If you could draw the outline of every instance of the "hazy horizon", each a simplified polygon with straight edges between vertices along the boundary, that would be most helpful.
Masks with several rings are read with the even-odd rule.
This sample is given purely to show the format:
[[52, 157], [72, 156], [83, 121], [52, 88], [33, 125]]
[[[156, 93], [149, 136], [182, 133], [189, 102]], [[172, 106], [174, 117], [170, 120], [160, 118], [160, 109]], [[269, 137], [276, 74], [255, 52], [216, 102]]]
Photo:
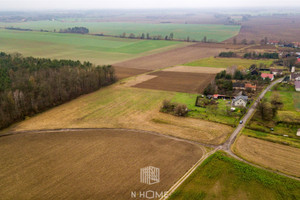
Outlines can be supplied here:
[[119, 0], [99, 0], [101, 1], [94, 0], [78, 1], [66, 0], [62, 1], [56, 0], [49, 1], [37, 0], [0, 0], [1, 6], [0, 11], [25, 11], [48, 10], [85, 10], [118, 9], [186, 9], [231, 9], [251, 9], [255, 8], [260, 9], [272, 9], [276, 8], [293, 9], [300, 9], [300, 1], [290, 0], [282, 1], [278, 1], [267, 0], [263, 1], [257, 0], [246, 0], [242, 1], [234, 0], [229, 0], [225, 2], [221, 0], [201, 1], [187, 0], [183, 1], [173, 0], [163, 0], [165, 1], [155, 0], [144, 1], [130, 0], [125, 1]]

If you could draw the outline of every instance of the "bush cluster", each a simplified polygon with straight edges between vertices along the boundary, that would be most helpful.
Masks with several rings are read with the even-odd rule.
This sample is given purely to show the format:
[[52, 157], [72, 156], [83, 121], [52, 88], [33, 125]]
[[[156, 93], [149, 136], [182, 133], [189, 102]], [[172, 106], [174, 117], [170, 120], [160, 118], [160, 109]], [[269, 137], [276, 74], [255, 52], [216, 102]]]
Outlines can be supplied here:
[[176, 116], [186, 116], [188, 112], [188, 109], [186, 105], [185, 104], [181, 104], [169, 101], [170, 100], [165, 100], [164, 99], [163, 104], [161, 108], [161, 112], [169, 113], [172, 114]]

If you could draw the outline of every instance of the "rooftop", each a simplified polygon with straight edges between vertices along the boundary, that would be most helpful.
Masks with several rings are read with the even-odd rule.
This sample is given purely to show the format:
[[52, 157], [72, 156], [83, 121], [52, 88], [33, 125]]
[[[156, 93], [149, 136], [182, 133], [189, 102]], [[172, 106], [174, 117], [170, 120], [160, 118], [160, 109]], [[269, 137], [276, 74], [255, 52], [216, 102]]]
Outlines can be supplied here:
[[271, 79], [272, 79], [274, 75], [272, 74], [262, 73], [261, 76], [263, 78], [267, 78], [267, 77]]
[[238, 100], [241, 99], [245, 101], [248, 101], [248, 96], [239, 95], [241, 96], [237, 96], [233, 99], [233, 103], [234, 102]]

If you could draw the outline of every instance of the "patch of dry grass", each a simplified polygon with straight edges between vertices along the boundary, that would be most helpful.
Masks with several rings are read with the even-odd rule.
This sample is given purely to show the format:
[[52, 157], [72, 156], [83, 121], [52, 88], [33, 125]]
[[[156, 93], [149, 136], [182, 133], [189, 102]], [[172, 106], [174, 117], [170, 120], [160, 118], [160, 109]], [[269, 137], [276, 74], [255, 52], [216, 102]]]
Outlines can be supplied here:
[[241, 135], [236, 142], [234, 149], [237, 153], [243, 157], [251, 162], [256, 163], [265, 167], [284, 172], [285, 173], [293, 175], [300, 177], [300, 149], [288, 146], [270, 142], [262, 140]]
[[[232, 128], [228, 126], [203, 120], [177, 117], [165, 114], [159, 112], [160, 107], [164, 99], [171, 99], [175, 94], [175, 92], [170, 92], [133, 88], [115, 84], [90, 94], [82, 96], [70, 102], [54, 108], [15, 125], [10, 129], [15, 131], [26, 130], [48, 129], [65, 128], [126, 128], [153, 131], [165, 134], [201, 142], [216, 144], [223, 142], [232, 131]], [[165, 120], [168, 123], [158, 123], [152, 120], [157, 119]]]

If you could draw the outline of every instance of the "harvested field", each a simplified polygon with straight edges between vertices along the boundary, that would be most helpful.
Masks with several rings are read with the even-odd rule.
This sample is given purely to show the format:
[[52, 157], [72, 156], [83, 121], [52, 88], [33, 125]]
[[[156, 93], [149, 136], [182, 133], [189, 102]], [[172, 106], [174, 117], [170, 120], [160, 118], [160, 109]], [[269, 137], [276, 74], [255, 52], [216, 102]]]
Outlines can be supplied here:
[[200, 142], [212, 144], [221, 144], [232, 132], [233, 128], [229, 126], [198, 119], [186, 118], [177, 117], [159, 112], [161, 106], [164, 99], [171, 99], [177, 93], [164, 91], [142, 89], [124, 86], [124, 84], [120, 83], [99, 90], [90, 94], [84, 95], [65, 104], [61, 105], [16, 124], [8, 130], [13, 131], [49, 129], [66, 128], [125, 128], [152, 131]]
[[134, 76], [148, 72], [149, 72], [149, 70], [139, 69], [130, 68], [120, 67], [114, 67], [116, 75], [119, 80], [122, 79], [127, 78], [133, 76]]
[[287, 146], [262, 140], [241, 135], [238, 139], [234, 147], [236, 152], [243, 157], [251, 162], [261, 165], [265, 167], [284, 172], [285, 173], [300, 177], [300, 149]]
[[212, 74], [216, 74], [222, 71], [222, 70], [226, 70], [226, 68], [220, 68], [204, 67], [200, 67], [193, 66], [195, 67], [185, 66], [177, 66], [169, 68], [163, 70], [163, 71], [176, 72], [181, 72], [198, 73], [203, 73]]
[[154, 75], [142, 74], [144, 75], [141, 75], [134, 77], [127, 81], [126, 81], [124, 85], [130, 87], [134, 86], [138, 84], [149, 80], [158, 77]]
[[151, 89], [162, 90], [179, 92], [194, 93], [202, 93], [203, 91], [211, 81], [215, 79], [215, 74], [201, 73], [176, 72], [166, 71], [158, 71], [160, 72], [156, 72], [149, 74], [152, 75], [156, 75], [157, 77], [144, 82], [138, 84], [133, 87]]
[[[0, 152], [1, 174], [0, 191], [1, 199], [131, 199], [131, 191], [145, 191], [149, 190], [162, 191], [166, 191], [194, 164], [202, 157], [203, 153], [202, 147], [186, 142], [165, 137], [142, 132], [110, 129], [111, 130], [95, 130], [59, 132], [23, 133], [0, 138]], [[154, 166], [160, 169], [160, 182], [150, 186], [146, 184], [140, 183], [140, 169], [147, 166]]]
[[179, 65], [199, 59], [207, 57], [214, 56], [218, 55], [221, 51], [225, 51], [227, 49], [223, 48], [217, 48], [203, 47], [195, 45], [190, 45], [190, 46], [174, 49], [160, 53], [155, 54], [142, 57], [114, 64], [114, 66], [132, 68], [134, 68], [152, 70], [159, 69], [176, 65]]
[[[300, 41], [299, 29], [300, 25], [300, 15], [295, 15], [291, 16], [260, 16], [251, 18], [247, 21], [243, 22], [240, 32], [237, 37], [238, 43], [243, 39], [247, 39], [247, 41], [254, 40], [258, 42], [266, 37], [270, 40], [280, 40], [284, 41], [295, 42]], [[231, 39], [227, 41], [233, 41]]]
[[200, 42], [202, 43], [197, 43], [192, 46], [194, 46], [206, 48], [219, 48], [227, 50], [227, 51], [231, 49], [231, 50], [244, 48], [248, 46], [247, 45], [239, 44], [233, 44], [229, 43], [229, 44], [225, 42], [223, 43], [204, 43]]

